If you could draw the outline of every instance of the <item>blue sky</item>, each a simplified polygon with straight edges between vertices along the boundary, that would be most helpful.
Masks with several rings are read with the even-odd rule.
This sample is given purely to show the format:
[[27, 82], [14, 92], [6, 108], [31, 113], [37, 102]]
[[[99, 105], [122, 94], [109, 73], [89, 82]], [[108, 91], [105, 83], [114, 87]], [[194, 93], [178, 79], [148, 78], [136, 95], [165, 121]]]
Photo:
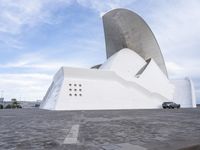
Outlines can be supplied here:
[[154, 33], [160, 46], [165, 59], [170, 78], [183, 78], [187, 76], [191, 77], [195, 83], [196, 93], [200, 103], [200, 49], [200, 1], [198, 0], [144, 0], [108, 0], [104, 1], [100, 0], [34, 0], [30, 1], [24, 0], [0, 0], [0, 89], [3, 93], [4, 97], [8, 100], [15, 98], [22, 100], [31, 100], [42, 99], [51, 82], [53, 76], [61, 66], [68, 66], [89, 68], [89, 67], [106, 61], [105, 52], [104, 34], [101, 16], [106, 12], [112, 9], [122, 7], [134, 11], [144, 18]]

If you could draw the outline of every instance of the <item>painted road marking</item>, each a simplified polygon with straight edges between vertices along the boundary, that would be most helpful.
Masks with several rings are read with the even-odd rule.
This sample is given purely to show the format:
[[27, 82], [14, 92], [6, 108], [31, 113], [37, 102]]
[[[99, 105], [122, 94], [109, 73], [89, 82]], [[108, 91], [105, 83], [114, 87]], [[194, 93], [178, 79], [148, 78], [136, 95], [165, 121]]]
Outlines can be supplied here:
[[78, 124], [74, 125], [73, 125], [70, 130], [69, 132], [64, 140], [63, 144], [77, 144], [78, 143], [78, 139], [79, 129], [80, 125]]

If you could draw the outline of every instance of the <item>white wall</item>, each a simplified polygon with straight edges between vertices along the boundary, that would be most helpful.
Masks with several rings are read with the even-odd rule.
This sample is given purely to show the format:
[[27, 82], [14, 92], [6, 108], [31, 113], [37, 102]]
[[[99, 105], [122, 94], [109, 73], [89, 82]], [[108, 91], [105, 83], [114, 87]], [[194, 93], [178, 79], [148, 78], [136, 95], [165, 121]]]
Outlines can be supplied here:
[[175, 88], [175, 93], [173, 99], [173, 101], [179, 104], [181, 104], [181, 107], [196, 107], [196, 101], [194, 88], [192, 83], [190, 79], [188, 78], [184, 78], [186, 79], [175, 79], [170, 81], [174, 84]]
[[173, 99], [174, 89], [174, 85], [170, 83], [170, 82], [166, 76], [160, 69], [153, 59], [151, 59], [145, 70], [143, 72], [135, 81], [136, 82], [140, 85], [152, 92], [161, 94], [163, 96], [167, 98], [168, 100], [169, 101]]
[[[76, 110], [99, 109], [125, 109], [160, 108], [163, 101], [167, 100], [162, 96], [157, 93], [152, 93], [147, 90], [139, 85], [133, 82], [127, 81], [117, 75], [113, 72], [110, 71], [82, 69], [74, 68], [63, 68], [64, 72], [63, 76], [66, 76], [62, 83], [62, 86], [58, 86], [61, 87], [59, 97], [54, 97], [51, 93], [52, 97], [49, 97], [48, 104], [51, 101], [56, 101], [55, 108], [47, 106], [42, 108], [46, 109], [65, 110]], [[75, 88], [78, 91], [74, 91]], [[72, 93], [72, 96], [68, 95]], [[73, 95], [77, 93], [77, 96]], [[79, 94], [83, 94], [80, 97]], [[81, 92], [78, 90], [81, 89]], [[72, 91], [69, 90], [72, 89]]]

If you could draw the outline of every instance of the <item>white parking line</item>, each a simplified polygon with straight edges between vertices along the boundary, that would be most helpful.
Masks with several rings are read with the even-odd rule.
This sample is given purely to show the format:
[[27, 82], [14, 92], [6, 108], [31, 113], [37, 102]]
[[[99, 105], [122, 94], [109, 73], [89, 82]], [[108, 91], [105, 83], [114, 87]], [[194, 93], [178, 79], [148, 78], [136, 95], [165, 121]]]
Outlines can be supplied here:
[[80, 126], [78, 123], [77, 125], [73, 125], [70, 130], [63, 142], [63, 144], [77, 144], [78, 142], [79, 127]]

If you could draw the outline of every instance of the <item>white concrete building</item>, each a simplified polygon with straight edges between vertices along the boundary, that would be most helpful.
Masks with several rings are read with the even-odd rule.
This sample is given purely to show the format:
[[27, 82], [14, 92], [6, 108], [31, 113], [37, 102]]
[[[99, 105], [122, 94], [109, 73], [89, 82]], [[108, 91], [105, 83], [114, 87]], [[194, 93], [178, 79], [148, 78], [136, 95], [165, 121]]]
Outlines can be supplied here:
[[172, 101], [181, 104], [182, 107], [195, 107], [196, 103], [194, 89], [191, 80], [187, 79], [170, 81], [168, 78], [167, 72], [162, 54], [154, 36], [147, 24], [136, 14], [128, 10], [122, 9], [117, 9], [107, 13], [103, 17], [106, 42], [107, 61], [95, 68], [97, 69], [87, 69], [63, 67], [58, 71], [54, 77], [53, 81], [46, 94], [40, 108], [54, 110], [85, 110], [108, 109], [133, 109], [156, 108], [161, 108], [163, 102], [168, 101]]

